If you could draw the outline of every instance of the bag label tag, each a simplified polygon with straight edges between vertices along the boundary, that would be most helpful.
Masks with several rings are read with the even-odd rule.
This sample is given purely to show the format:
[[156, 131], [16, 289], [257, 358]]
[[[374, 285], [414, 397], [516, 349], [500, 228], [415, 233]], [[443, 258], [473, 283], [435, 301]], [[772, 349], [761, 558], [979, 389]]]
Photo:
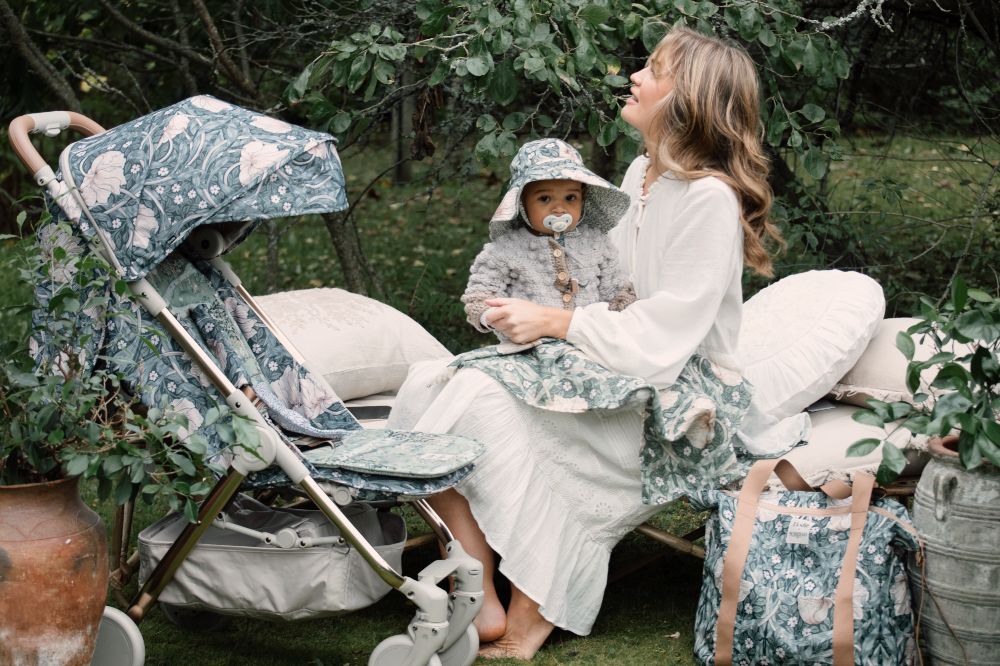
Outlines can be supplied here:
[[807, 516], [793, 516], [790, 521], [786, 534], [786, 543], [791, 544], [808, 545], [813, 521], [811, 517]]

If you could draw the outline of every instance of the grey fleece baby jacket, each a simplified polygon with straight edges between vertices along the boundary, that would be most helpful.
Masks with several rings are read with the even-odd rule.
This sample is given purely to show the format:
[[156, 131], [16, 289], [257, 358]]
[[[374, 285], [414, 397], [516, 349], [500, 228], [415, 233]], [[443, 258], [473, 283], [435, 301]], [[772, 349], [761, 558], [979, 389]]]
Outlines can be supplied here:
[[521, 298], [538, 304], [568, 309], [606, 300], [612, 310], [621, 310], [636, 299], [632, 287], [620, 269], [617, 250], [609, 241], [605, 233], [593, 227], [582, 225], [563, 235], [561, 243], [551, 237], [535, 235], [526, 227], [504, 234], [492, 242], [486, 244], [473, 263], [467, 287], [462, 299], [469, 322], [479, 331], [487, 332], [480, 319], [487, 308], [486, 298], [505, 297]]

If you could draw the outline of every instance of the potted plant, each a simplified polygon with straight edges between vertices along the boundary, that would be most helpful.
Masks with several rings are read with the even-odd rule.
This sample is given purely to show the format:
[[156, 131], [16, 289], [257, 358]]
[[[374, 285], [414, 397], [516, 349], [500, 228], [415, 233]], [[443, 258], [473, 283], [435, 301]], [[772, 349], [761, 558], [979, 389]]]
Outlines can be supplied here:
[[38, 298], [33, 306], [19, 308], [22, 323], [31, 313], [31, 355], [21, 333], [24, 328], [5, 320], [0, 346], [0, 572], [0, 663], [44, 663], [89, 664], [107, 593], [108, 572], [106, 530], [97, 515], [81, 501], [77, 490], [79, 478], [90, 480], [99, 498], [121, 504], [139, 497], [149, 500], [162, 495], [171, 507], [195, 515], [193, 497], [207, 490], [204, 441], [196, 434], [186, 436], [186, 418], [160, 409], [144, 409], [125, 388], [125, 377], [110, 371], [101, 358], [88, 359], [86, 355], [114, 282], [109, 267], [97, 259], [75, 251], [81, 242], [65, 225], [48, 224], [37, 239], [18, 241], [13, 235], [0, 238], [15, 247], [5, 253], [8, 274], [15, 273]]
[[[980, 289], [971, 289], [959, 278], [954, 279], [947, 301], [940, 305], [925, 297], [917, 323], [897, 336], [896, 346], [907, 357], [906, 385], [913, 394], [913, 403], [869, 401], [870, 409], [856, 412], [855, 420], [886, 428], [905, 428], [917, 435], [929, 435], [932, 458], [922, 473], [914, 498], [913, 519], [926, 547], [924, 560], [910, 567], [916, 600], [926, 597], [921, 609], [921, 629], [927, 653], [948, 663], [987, 663], [996, 657], [995, 650], [1000, 638], [1000, 598], [995, 589], [1000, 576], [1000, 375], [1000, 297]], [[848, 455], [863, 455], [883, 444], [878, 480], [883, 484], [895, 479], [906, 463], [901, 451], [886, 439], [869, 438], [853, 443]], [[917, 342], [929, 344], [934, 353], [924, 360], [916, 357]], [[921, 390], [923, 381], [929, 378], [926, 391]]]

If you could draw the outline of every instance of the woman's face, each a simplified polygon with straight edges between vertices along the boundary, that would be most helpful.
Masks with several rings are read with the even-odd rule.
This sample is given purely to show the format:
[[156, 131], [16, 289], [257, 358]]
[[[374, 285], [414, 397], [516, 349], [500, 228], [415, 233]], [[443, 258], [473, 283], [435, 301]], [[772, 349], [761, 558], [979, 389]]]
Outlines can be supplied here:
[[649, 138], [649, 129], [655, 118], [655, 112], [660, 103], [673, 88], [673, 78], [668, 72], [661, 58], [657, 59], [650, 57], [644, 68], [634, 73], [630, 77], [632, 84], [630, 97], [626, 99], [625, 105], [621, 113], [623, 119], [638, 130], [645, 138]]

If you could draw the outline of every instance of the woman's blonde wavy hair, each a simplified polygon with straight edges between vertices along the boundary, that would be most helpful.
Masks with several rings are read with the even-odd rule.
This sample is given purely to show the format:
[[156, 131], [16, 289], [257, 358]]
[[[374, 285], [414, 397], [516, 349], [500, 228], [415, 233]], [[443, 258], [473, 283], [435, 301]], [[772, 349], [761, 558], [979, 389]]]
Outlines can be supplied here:
[[720, 178], [736, 191], [741, 208], [741, 221], [744, 232], [744, 262], [757, 273], [769, 277], [773, 275], [771, 258], [765, 245], [767, 238], [784, 246], [780, 233], [769, 219], [773, 196], [768, 180], [769, 162], [762, 148], [763, 130], [759, 114], [759, 84], [755, 66], [746, 52], [734, 44], [681, 27], [674, 27], [659, 43], [649, 57], [654, 77], [671, 76], [674, 87], [661, 102], [647, 134], [651, 144], [647, 146], [653, 169], [659, 174], [669, 171], [678, 177], [688, 180], [710, 175]]

